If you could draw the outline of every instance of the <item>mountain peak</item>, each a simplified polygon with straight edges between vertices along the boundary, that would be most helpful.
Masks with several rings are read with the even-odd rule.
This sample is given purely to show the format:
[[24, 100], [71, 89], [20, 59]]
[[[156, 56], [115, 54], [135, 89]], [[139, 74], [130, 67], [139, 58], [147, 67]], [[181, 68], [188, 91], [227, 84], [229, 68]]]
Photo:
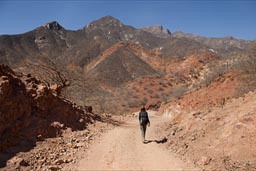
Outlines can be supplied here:
[[117, 23], [121, 23], [122, 24], [120, 21], [112, 16], [108, 15], [109, 16], [105, 16], [95, 21], [98, 22], [105, 23], [106, 24], [110, 22]]
[[52, 21], [52, 22], [47, 23], [43, 26], [46, 28], [52, 30], [60, 30], [64, 28], [56, 21]]
[[110, 26], [118, 27], [122, 27], [125, 25], [117, 19], [111, 16], [104, 16], [106, 17], [99, 18], [99, 19], [92, 22], [84, 27], [84, 29], [99, 27], [112, 27]]
[[116, 18], [112, 16], [108, 15], [106, 16], [105, 16], [99, 19], [100, 20], [113, 20], [119, 22], [121, 22]]

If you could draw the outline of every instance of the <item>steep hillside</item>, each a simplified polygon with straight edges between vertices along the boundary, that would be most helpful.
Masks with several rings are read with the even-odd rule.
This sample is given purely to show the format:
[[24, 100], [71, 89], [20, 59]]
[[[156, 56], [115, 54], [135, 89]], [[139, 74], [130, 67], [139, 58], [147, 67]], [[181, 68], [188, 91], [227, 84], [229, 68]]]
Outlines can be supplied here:
[[157, 74], [157, 72], [153, 69], [146, 63], [137, 56], [132, 52], [128, 50], [122, 49], [121, 49], [110, 55], [107, 59], [97, 65], [94, 70], [89, 73], [89, 77], [91, 73], [95, 76], [91, 76], [97, 80], [99, 80], [104, 84], [113, 86], [120, 85], [125, 82], [147, 75]]
[[[252, 92], [237, 99], [233, 99], [232, 101], [224, 102], [218, 107], [212, 107], [205, 110], [203, 107], [197, 108], [193, 105], [189, 106], [194, 109], [186, 110], [183, 105], [177, 105], [170, 108], [164, 112], [165, 115], [169, 115], [171, 118], [170, 123], [166, 124], [164, 128], [165, 129], [165, 133], [170, 141], [168, 145], [172, 150], [180, 155], [184, 160], [191, 160], [199, 167], [203, 169], [220, 171], [225, 170], [239, 170], [237, 171], [251, 170], [251, 171], [256, 169], [256, 163], [254, 151], [256, 150], [253, 145], [256, 141], [255, 122], [256, 124], [256, 110], [255, 106], [256, 94]], [[201, 105], [203, 104], [199, 101], [196, 101]], [[197, 96], [197, 98], [203, 98]]]
[[13, 154], [8, 152], [8, 149], [13, 146], [21, 146], [25, 143], [29, 149], [34, 145], [35, 142], [50, 137], [60, 136], [63, 130], [70, 129], [74, 131], [85, 129], [89, 123], [96, 119], [97, 116], [91, 113], [93, 108], [89, 107], [80, 107], [63, 98], [59, 97], [60, 87], [56, 85], [51, 87], [46, 87], [38, 80], [30, 75], [24, 75], [20, 73], [14, 73], [7, 65], [0, 65], [0, 104], [1, 102], [0, 111], [0, 149], [1, 167], [6, 159], [4, 156], [9, 156]]
[[[186, 92], [177, 98], [161, 105], [159, 113], [168, 118], [170, 122], [162, 127], [162, 134], [166, 134], [170, 141], [168, 145], [170, 149], [179, 154], [184, 160], [191, 160], [200, 168], [208, 170], [255, 170], [256, 162], [251, 144], [254, 144], [256, 140], [255, 135], [256, 135], [254, 123], [255, 121], [255, 92], [251, 92], [245, 95], [243, 93], [250, 91], [248, 82], [253, 82], [255, 91], [255, 83], [251, 80], [244, 80], [243, 72], [236, 67], [222, 75], [219, 75], [214, 79], [206, 84], [202, 84]], [[190, 62], [189, 64], [194, 64]]]

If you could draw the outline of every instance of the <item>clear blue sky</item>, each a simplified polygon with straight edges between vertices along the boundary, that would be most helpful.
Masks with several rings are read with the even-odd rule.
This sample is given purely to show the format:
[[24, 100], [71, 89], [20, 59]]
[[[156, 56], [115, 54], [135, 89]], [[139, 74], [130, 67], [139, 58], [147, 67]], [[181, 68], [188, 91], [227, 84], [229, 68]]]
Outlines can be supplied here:
[[91, 22], [106, 15], [110, 15], [118, 19], [126, 25], [131, 25], [137, 28], [153, 25], [162, 25], [167, 28], [172, 32], [180, 30], [187, 33], [191, 33], [211, 37], [217, 37], [232, 36], [238, 38], [252, 40], [256, 39], [256, 0], [209, 0], [199, 0], [195, 1], [181, 0], [128, 0], [114, 0], [110, 1], [104, 0], [101, 1], [97, 0], [66, 0], [62, 1], [58, 0], [53, 1], [45, 0], [29, 0], [25, 1], [19, 0], [8, 0], [10, 1], [0, 0], [0, 34], [15, 34], [24, 33], [51, 21], [58, 21], [65, 29], [75, 30], [79, 29]]

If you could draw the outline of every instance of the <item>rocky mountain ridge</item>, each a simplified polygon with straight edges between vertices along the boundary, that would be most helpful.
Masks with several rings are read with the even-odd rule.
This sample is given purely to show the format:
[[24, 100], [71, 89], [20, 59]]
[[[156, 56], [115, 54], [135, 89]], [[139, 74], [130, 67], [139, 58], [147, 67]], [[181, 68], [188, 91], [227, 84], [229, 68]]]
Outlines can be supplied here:
[[213, 49], [223, 49], [227, 50], [236, 48], [239, 49], [244, 49], [248, 48], [248, 45], [254, 41], [243, 40], [232, 37], [232, 36], [220, 38], [215, 38], [205, 37], [193, 34], [188, 34], [181, 31], [177, 31], [173, 33], [172, 36], [178, 38], [185, 38], [199, 42]]
[[[159, 114], [170, 117], [170, 121], [162, 127], [162, 134], [166, 135], [165, 139], [166, 147], [172, 150], [185, 159], [189, 159], [197, 166], [204, 169], [217, 170], [253, 169], [254, 155], [250, 150], [250, 143], [255, 145], [255, 139], [249, 136], [255, 134], [255, 111], [255, 93], [244, 94], [251, 90], [255, 90], [255, 52], [250, 54], [248, 50], [253, 42], [231, 38], [207, 38], [195, 35], [178, 32], [172, 33], [160, 26], [139, 29], [129, 26], [110, 16], [106, 16], [90, 23], [84, 27], [75, 31], [67, 30], [55, 21], [48, 23], [29, 32], [18, 35], [0, 35], [0, 168], [9, 162], [8, 167], [11, 168], [18, 163], [17, 168], [22, 168], [39, 170], [43, 168], [53, 170], [61, 169], [63, 164], [73, 162], [65, 157], [70, 156], [81, 147], [89, 144], [84, 138], [90, 139], [91, 135], [86, 131], [88, 124], [107, 116], [116, 116], [120, 119], [124, 116], [129, 116], [143, 105], [155, 110], [159, 109]], [[36, 150], [26, 158], [26, 153], [20, 155], [24, 160], [15, 157], [9, 160], [13, 156], [20, 151], [19, 147], [24, 146], [29, 150], [39, 141], [56, 136], [60, 139], [50, 139], [41, 144], [52, 144]], [[64, 137], [64, 131], [83, 130], [82, 132], [72, 133]], [[92, 113], [92, 108], [85, 105], [92, 106], [97, 113], [101, 113], [101, 117]], [[45, 152], [49, 146], [56, 149]], [[228, 151], [223, 154], [223, 145]]]
[[[212, 40], [207, 38], [193, 39], [182, 34], [172, 33], [160, 26], [150, 27], [142, 29], [138, 29], [125, 24], [111, 16], [106, 16], [92, 22], [80, 29], [75, 31], [67, 30], [55, 21], [48, 23], [29, 32], [18, 35], [4, 35], [0, 36], [0, 63], [7, 64], [17, 71], [28, 73], [32, 72], [46, 85], [56, 84], [61, 85], [68, 83], [67, 90], [65, 95], [74, 100], [79, 104], [82, 104], [84, 100], [90, 99], [96, 96], [109, 96], [113, 97], [117, 89], [128, 84], [132, 81], [138, 81], [151, 76], [164, 78], [173, 75], [174, 70], [170, 69], [170, 67], [179, 63], [193, 55], [199, 56], [210, 53], [217, 59], [221, 59], [229, 58], [230, 54], [235, 53], [239, 54], [245, 52], [251, 43], [241, 40], [239, 47], [236, 42], [239, 40], [228, 39], [224, 41], [220, 39]], [[184, 74], [180, 71], [175, 73], [183, 78]], [[90, 92], [95, 92], [94, 96]], [[177, 76], [173, 77], [180, 80]], [[212, 62], [205, 64], [208, 65]]]

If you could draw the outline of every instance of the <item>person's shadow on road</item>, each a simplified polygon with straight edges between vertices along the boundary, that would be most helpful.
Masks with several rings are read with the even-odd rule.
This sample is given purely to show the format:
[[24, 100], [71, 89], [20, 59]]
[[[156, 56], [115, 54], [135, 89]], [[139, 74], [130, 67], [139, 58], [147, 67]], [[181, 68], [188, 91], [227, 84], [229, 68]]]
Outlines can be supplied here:
[[163, 139], [159, 140], [145, 140], [144, 144], [145, 143], [146, 144], [154, 142], [158, 144], [163, 144], [167, 142], [168, 140], [165, 136]]

